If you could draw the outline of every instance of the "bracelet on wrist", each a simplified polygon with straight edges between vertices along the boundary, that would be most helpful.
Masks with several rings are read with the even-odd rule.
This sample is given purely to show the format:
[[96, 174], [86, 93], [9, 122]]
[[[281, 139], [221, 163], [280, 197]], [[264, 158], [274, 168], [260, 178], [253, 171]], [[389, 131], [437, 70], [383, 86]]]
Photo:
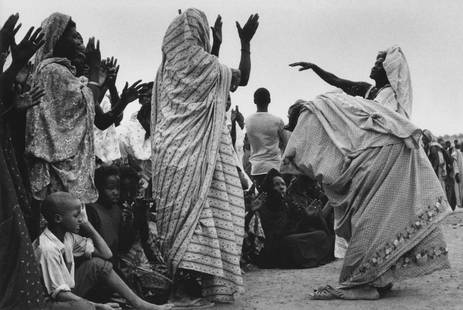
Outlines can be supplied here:
[[102, 86], [97, 83], [98, 82], [91, 81], [90, 82], [89, 80], [88, 85], [92, 85], [100, 88]]

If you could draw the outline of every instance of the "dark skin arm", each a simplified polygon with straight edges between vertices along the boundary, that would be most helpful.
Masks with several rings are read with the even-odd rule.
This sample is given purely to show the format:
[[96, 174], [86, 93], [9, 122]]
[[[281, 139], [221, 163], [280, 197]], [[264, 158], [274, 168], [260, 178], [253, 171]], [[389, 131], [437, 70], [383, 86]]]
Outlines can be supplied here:
[[236, 122], [242, 130], [244, 127], [244, 119], [243, 115], [239, 112], [238, 106], [236, 106], [236, 109], [231, 111], [231, 128], [230, 133], [232, 140], [232, 144], [235, 149], [236, 139]]
[[[15, 95], [13, 91], [12, 85], [17, 75], [35, 53], [44, 43], [43, 38], [43, 34], [41, 34], [41, 27], [34, 31], [34, 27], [30, 28], [23, 39], [19, 44], [16, 44], [14, 37], [14, 33], [16, 33], [19, 28], [19, 26], [15, 28], [16, 19], [15, 14], [9, 17], [9, 21], [13, 20], [15, 22], [6, 23], [2, 31], [6, 31], [11, 33], [11, 41], [9, 41], [12, 58], [12, 64], [4, 73], [0, 75], [0, 100], [7, 102], [13, 102], [16, 100], [13, 100]], [[0, 40], [1, 44], [6, 44], [4, 40]], [[4, 29], [6, 25], [9, 29]], [[44, 96], [42, 92], [40, 97]], [[0, 49], [5, 47], [0, 47]]]
[[81, 213], [82, 215], [82, 222], [81, 227], [82, 233], [88, 236], [93, 241], [95, 249], [93, 255], [107, 260], [111, 259], [113, 255], [110, 249], [105, 241], [98, 232], [93, 226], [88, 219], [86, 211], [85, 205], [82, 205]]
[[327, 83], [333, 86], [340, 88], [345, 92], [350, 95], [355, 96], [360, 96], [364, 97], [368, 90], [372, 85], [366, 82], [357, 82], [344, 79], [340, 78], [333, 74], [324, 70], [315, 64], [306, 62], [297, 62], [289, 65], [292, 67], [299, 67], [299, 71], [309, 70], [313, 70], [319, 77]]
[[96, 101], [100, 98], [101, 87], [107, 77], [102, 78], [100, 67], [101, 65], [101, 56], [99, 44], [99, 40], [95, 43], [95, 38], [90, 38], [90, 39], [87, 45], [87, 61], [90, 68], [90, 77], [88, 86], [91, 90], [95, 99], [95, 125], [99, 130], [104, 130], [113, 124], [118, 116], [123, 113], [124, 110], [127, 105], [138, 98], [138, 93], [141, 88], [141, 80], [137, 81], [129, 87], [127, 82], [126, 84], [120, 98], [119, 102], [113, 107], [111, 111], [104, 113], [99, 105]]
[[127, 105], [138, 98], [142, 85], [140, 85], [141, 79], [130, 86], [130, 88], [127, 82], [122, 92], [118, 103], [113, 107], [111, 111], [104, 113], [100, 106], [98, 105], [95, 106], [95, 125], [98, 129], [102, 130], [106, 129], [114, 123], [123, 112]]
[[220, 45], [221, 47], [222, 39], [222, 22], [221, 17], [219, 14], [218, 16], [213, 27], [211, 27], [212, 32], [213, 36], [213, 43], [212, 47], [211, 54], [216, 56], [219, 57]]
[[[250, 16], [246, 23], [243, 27], [237, 22], [236, 23], [237, 30], [240, 38], [241, 44], [241, 55], [239, 67], [239, 70], [241, 74], [239, 86], [246, 86], [249, 80], [251, 68], [250, 47], [250, 43], [258, 27], [259, 23], [259, 18], [258, 14]], [[231, 90], [234, 91], [234, 89]]]
[[[105, 66], [106, 64], [107, 77], [105, 81], [104, 86], [109, 90], [110, 94], [111, 107], [114, 108], [120, 100], [120, 97], [116, 86], [116, 82], [118, 73], [120, 67], [117, 64], [117, 59], [113, 57], [106, 59]], [[123, 116], [123, 112], [118, 116], [117, 116], [114, 122], [115, 126], [118, 126], [122, 120]]]

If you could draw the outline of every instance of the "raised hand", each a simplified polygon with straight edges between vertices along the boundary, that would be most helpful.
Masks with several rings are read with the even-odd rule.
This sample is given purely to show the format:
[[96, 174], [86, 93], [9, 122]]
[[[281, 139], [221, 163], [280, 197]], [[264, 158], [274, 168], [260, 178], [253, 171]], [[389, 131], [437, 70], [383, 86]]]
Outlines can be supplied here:
[[314, 68], [315, 64], [307, 62], [295, 62], [297, 63], [292, 63], [288, 66], [295, 67], [299, 67], [299, 70], [297, 71], [302, 71], [312, 69]]
[[31, 27], [26, 34], [22, 41], [17, 45], [13, 37], [10, 47], [11, 47], [12, 63], [20, 68], [24, 67], [30, 59], [35, 53], [45, 42], [43, 39], [44, 34], [40, 32], [43, 30], [39, 27], [34, 31], [34, 27]]
[[239, 110], [238, 105], [236, 105], [235, 110], [236, 116], [236, 120], [240, 126], [241, 127], [243, 127], [244, 121], [244, 117], [240, 111]]
[[40, 104], [41, 100], [41, 99], [45, 94], [45, 93], [42, 87], [38, 86], [34, 86], [31, 90], [18, 96], [16, 101], [15, 104], [15, 108], [19, 110], [25, 110], [36, 105]]
[[109, 58], [107, 58], [105, 62], [105, 68], [107, 73], [107, 77], [105, 82], [107, 86], [114, 86], [117, 79], [117, 77], [119, 69], [119, 65], [117, 65], [117, 59], [113, 57]]
[[22, 25], [20, 23], [17, 27], [16, 24], [18, 22], [19, 16], [18, 12], [17, 14], [11, 15], [10, 15], [4, 25], [0, 30], [0, 53], [3, 53], [7, 51], [14, 39], [14, 37]]
[[129, 87], [127, 81], [124, 88], [121, 94], [120, 99], [121, 103], [126, 105], [132, 102], [138, 98], [139, 98], [140, 92], [143, 88], [143, 84], [140, 84], [142, 80], [138, 80]]
[[250, 42], [254, 35], [257, 29], [259, 24], [258, 20], [259, 18], [258, 14], [255, 14], [250, 16], [246, 23], [242, 28], [238, 21], [237, 23], [236, 21], [236, 25], [238, 32], [239, 36], [242, 42]]
[[90, 71], [98, 70], [101, 64], [101, 58], [100, 45], [99, 40], [97, 41], [95, 46], [95, 38], [93, 37], [89, 39], [86, 49], [86, 61], [90, 68]]
[[213, 44], [221, 44], [222, 42], [222, 20], [221, 15], [218, 15], [218, 16], [213, 27], [211, 27], [212, 32], [213, 36]]

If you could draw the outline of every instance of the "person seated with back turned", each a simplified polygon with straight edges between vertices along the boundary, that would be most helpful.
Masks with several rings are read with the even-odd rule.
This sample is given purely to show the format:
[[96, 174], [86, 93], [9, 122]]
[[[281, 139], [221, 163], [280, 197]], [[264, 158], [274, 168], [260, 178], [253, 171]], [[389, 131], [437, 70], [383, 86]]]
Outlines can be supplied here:
[[246, 134], [250, 145], [251, 151], [249, 160], [251, 164], [251, 175], [259, 191], [261, 190], [262, 183], [266, 175], [272, 168], [278, 170], [281, 162], [281, 155], [280, 144], [285, 145], [283, 135], [284, 123], [282, 119], [269, 113], [268, 106], [271, 101], [270, 94], [268, 90], [264, 88], [258, 88], [254, 94], [254, 102], [257, 107], [257, 112], [248, 117], [245, 122]]
[[[93, 289], [98, 285], [104, 284], [122, 296], [136, 309], [169, 309], [171, 306], [159, 306], [151, 304], [143, 300], [132, 291], [115, 272], [112, 265], [109, 261], [112, 257], [112, 253], [105, 241], [87, 219], [84, 206], [81, 201], [70, 194], [65, 192], [56, 192], [47, 196], [43, 203], [43, 214], [48, 223], [47, 227], [33, 244], [35, 254], [39, 261], [46, 290], [52, 298], [58, 301], [76, 301], [81, 300]], [[93, 303], [97, 309], [121, 309], [117, 303], [109, 303], [105, 304]], [[87, 238], [77, 234], [80, 230], [90, 237]], [[75, 264], [75, 257], [82, 258], [79, 264]]]

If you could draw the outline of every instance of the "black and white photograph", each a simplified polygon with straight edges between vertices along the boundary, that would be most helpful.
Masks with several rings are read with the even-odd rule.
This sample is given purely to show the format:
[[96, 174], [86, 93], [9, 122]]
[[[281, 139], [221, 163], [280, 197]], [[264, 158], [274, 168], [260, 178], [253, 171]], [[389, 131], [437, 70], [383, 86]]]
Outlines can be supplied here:
[[357, 310], [455, 310], [463, 308], [463, 42], [463, 1], [457, 0], [91, 0], [0, 0], [0, 310], [281, 310], [330, 309]]

